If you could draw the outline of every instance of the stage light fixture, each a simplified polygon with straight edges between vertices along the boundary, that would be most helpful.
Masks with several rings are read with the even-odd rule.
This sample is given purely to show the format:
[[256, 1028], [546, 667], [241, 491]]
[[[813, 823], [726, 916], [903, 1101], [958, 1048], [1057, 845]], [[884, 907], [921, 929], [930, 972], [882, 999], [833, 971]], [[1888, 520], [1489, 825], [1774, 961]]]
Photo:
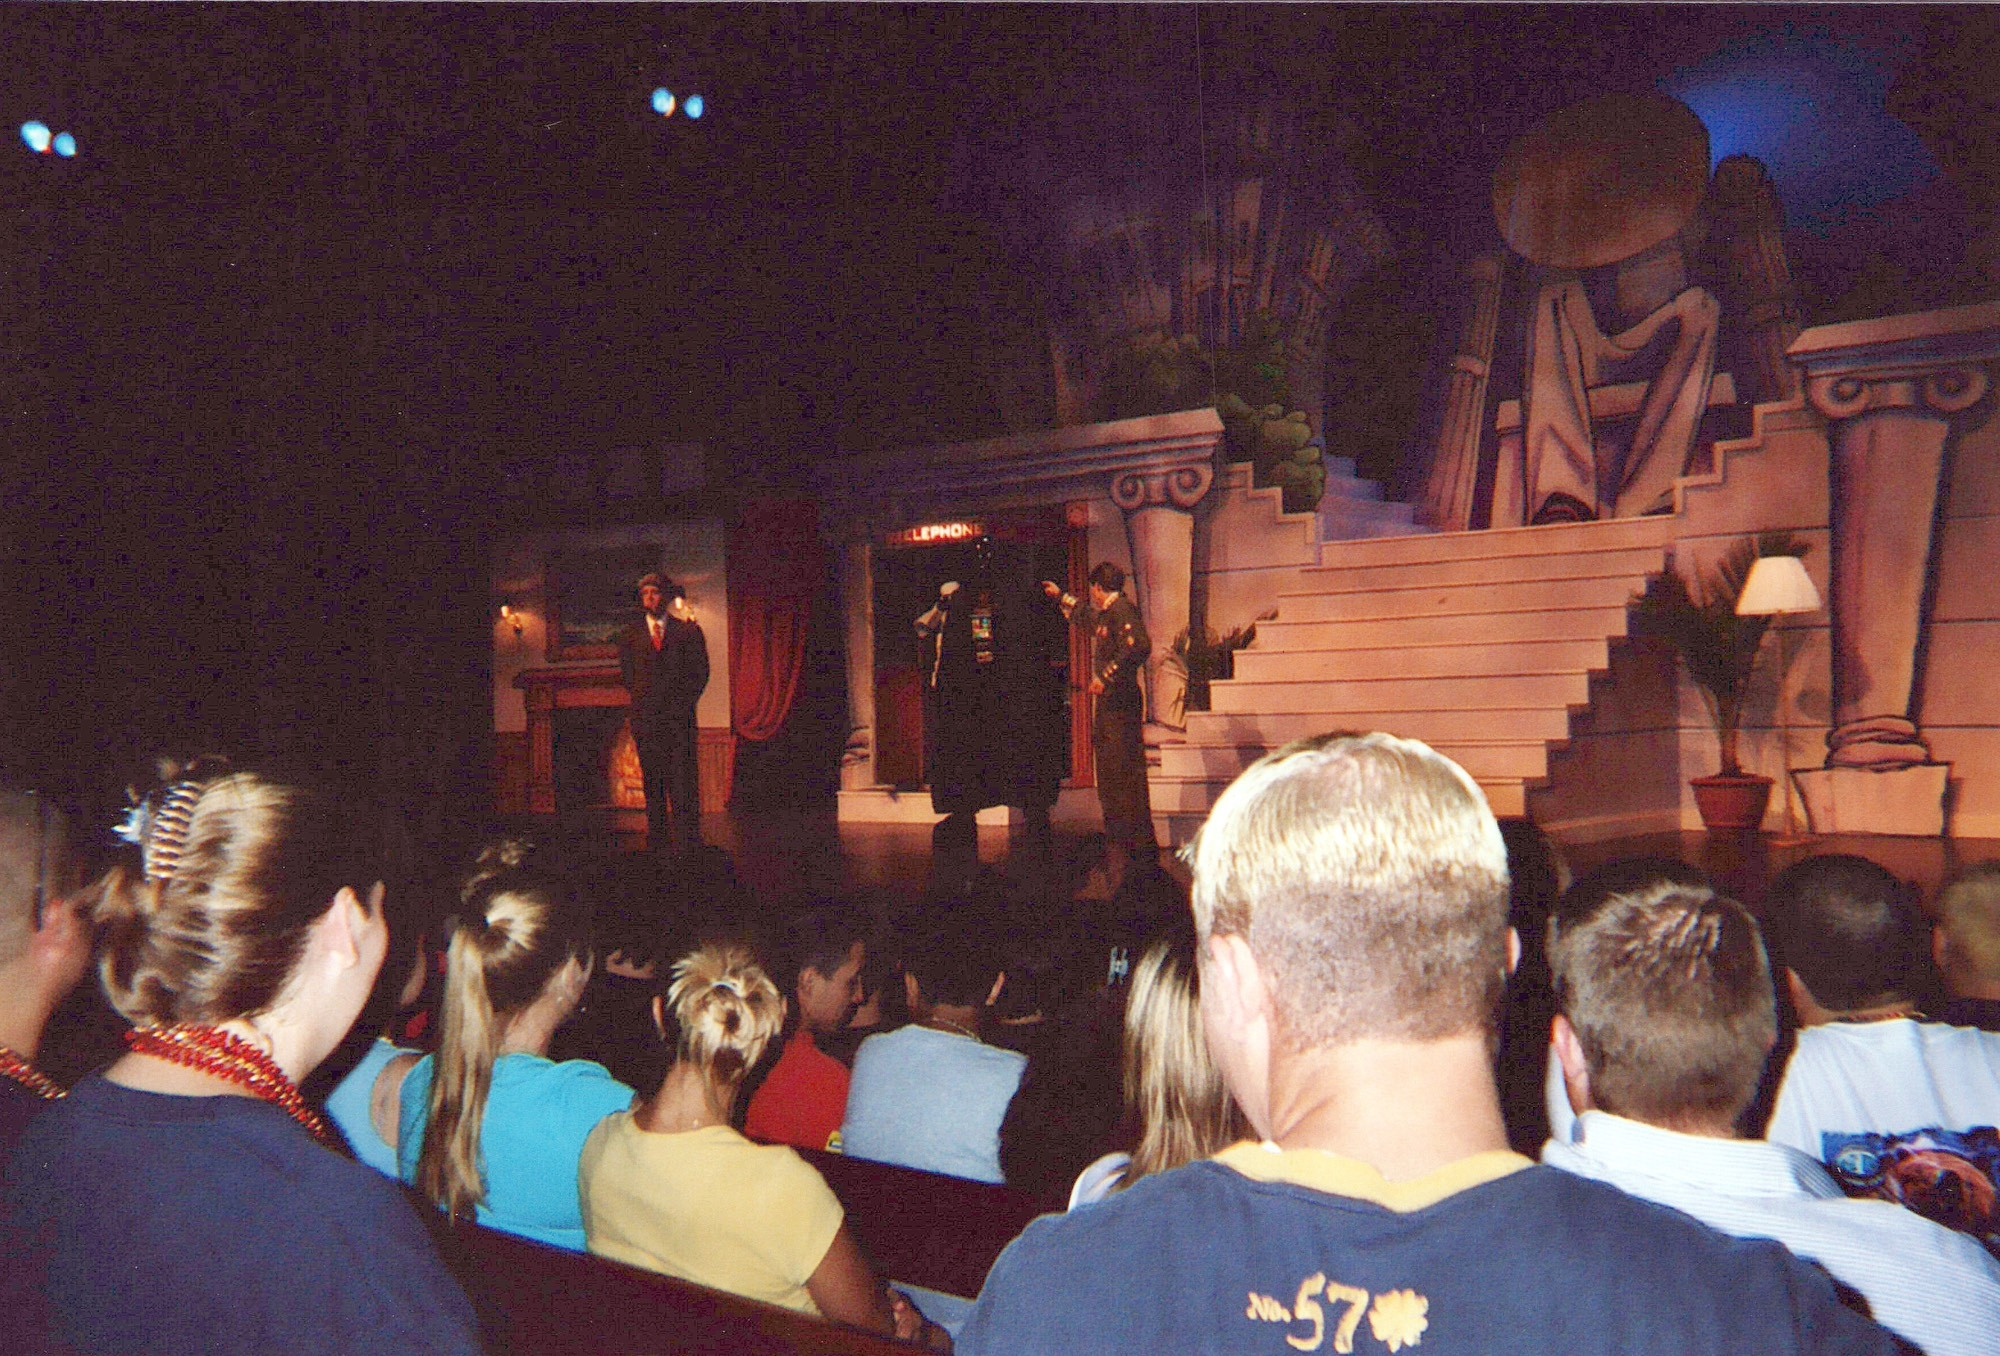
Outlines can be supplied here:
[[705, 100], [703, 95], [698, 94], [688, 95], [684, 106], [687, 117], [693, 120], [699, 120], [705, 113]]
[[26, 145], [37, 154], [46, 153], [50, 150], [52, 142], [51, 132], [47, 125], [37, 120], [31, 120], [22, 125], [20, 133]]
[[663, 86], [654, 90], [651, 97], [651, 103], [654, 111], [664, 117], [671, 117], [677, 106], [676, 96]]
[[66, 158], [73, 158], [77, 152], [77, 143], [75, 138], [70, 132], [62, 132], [55, 135], [52, 142], [52, 147], [56, 155]]

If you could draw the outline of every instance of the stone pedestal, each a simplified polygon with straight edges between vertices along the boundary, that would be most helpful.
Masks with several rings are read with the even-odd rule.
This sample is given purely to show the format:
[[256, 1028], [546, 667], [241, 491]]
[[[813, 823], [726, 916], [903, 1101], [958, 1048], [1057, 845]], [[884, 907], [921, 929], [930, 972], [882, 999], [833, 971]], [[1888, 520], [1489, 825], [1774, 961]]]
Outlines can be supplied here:
[[1945, 800], [1951, 768], [1949, 764], [1920, 764], [1880, 770], [1854, 767], [1835, 767], [1795, 771], [1792, 776], [1803, 801], [1813, 834], [1858, 833], [1929, 837], [1942, 836], [1945, 828]]

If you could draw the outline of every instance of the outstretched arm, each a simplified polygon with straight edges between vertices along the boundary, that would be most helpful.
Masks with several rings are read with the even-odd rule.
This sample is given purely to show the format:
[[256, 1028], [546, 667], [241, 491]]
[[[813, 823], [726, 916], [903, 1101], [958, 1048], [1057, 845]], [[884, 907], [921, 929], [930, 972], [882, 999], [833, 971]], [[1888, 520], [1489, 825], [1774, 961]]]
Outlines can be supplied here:
[[894, 1297], [873, 1271], [846, 1224], [842, 1223], [824, 1257], [806, 1283], [807, 1291], [823, 1317], [907, 1341], [920, 1341], [933, 1350], [949, 1350], [949, 1339], [926, 1320], [908, 1300], [900, 1296]]

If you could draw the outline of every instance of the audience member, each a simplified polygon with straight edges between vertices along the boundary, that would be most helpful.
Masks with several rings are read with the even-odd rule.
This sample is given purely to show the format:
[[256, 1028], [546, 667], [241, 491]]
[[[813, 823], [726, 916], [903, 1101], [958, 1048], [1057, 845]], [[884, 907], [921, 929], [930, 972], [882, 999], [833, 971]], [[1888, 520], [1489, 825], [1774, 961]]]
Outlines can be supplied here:
[[1126, 1112], [1138, 1129], [1134, 1150], [1105, 1156], [1080, 1174], [1069, 1196], [1069, 1208], [1094, 1203], [1143, 1179], [1216, 1154], [1240, 1138], [1247, 1129], [1209, 1053], [1201, 1023], [1193, 928], [1184, 923], [1175, 936], [1149, 946], [1133, 971], [1125, 1011], [1122, 1069]]
[[1933, 931], [1933, 956], [1949, 998], [1938, 1017], [1947, 1024], [2000, 1033], [2000, 860], [1969, 867], [1948, 882], [1938, 897], [1936, 922]]
[[929, 1335], [921, 1314], [879, 1282], [845, 1224], [843, 1208], [818, 1173], [787, 1146], [755, 1144], [730, 1126], [744, 1075], [780, 1028], [784, 1004], [774, 984], [741, 947], [705, 946], [676, 963], [668, 991], [654, 1002], [654, 1017], [664, 1039], [671, 1009], [676, 1057], [660, 1087], [632, 1109], [610, 1117], [591, 1135], [583, 1153], [580, 1191], [591, 1252], [759, 1300], [906, 1339]]
[[1884, 868], [1861, 857], [1829, 854], [1794, 864], [1774, 879], [1767, 901], [1774, 939], [1786, 965], [1786, 983], [1801, 1026], [1770, 1123], [1767, 1138], [1820, 1159], [1849, 1194], [1890, 1200], [2000, 1247], [2000, 1055], [2000, 1035], [1928, 1021], [1917, 1011], [1912, 982], [1921, 952], [1921, 919], [1907, 886]]
[[1568, 881], [1568, 872], [1552, 841], [1541, 829], [1526, 819], [1508, 819], [1499, 824], [1508, 855], [1510, 888], [1509, 922], [1519, 940], [1520, 954], [1508, 986], [1500, 1034], [1498, 1077], [1511, 1146], [1523, 1154], [1533, 1154], [1550, 1133], [1544, 1093], [1550, 1022], [1554, 1009], [1546, 956], [1547, 923]]
[[1548, 1143], [1543, 1162], [1685, 1212], [1736, 1237], [1776, 1239], [1859, 1293], [1877, 1320], [1934, 1356], [1989, 1356], [2000, 1349], [2000, 1264], [1975, 1241], [1885, 1201], [1847, 1199], [1817, 1161], [1786, 1146], [1739, 1138], [1737, 1120], [1754, 1095], [1778, 1028], [1771, 975], [1756, 924], [1739, 905], [1696, 887], [1660, 882], [1615, 896], [1594, 917], [1564, 930], [1550, 954], [1559, 1004], [1552, 1037], [1579, 1122], [1573, 1143]]
[[45, 1335], [66, 1352], [477, 1352], [474, 1314], [399, 1189], [339, 1151], [338, 1138], [304, 1102], [297, 1085], [346, 1035], [373, 987], [386, 947], [380, 865], [332, 799], [252, 774], [199, 765], [183, 774], [166, 764], [167, 785], [143, 801], [127, 825], [140, 859], [105, 879], [97, 903], [103, 990], [132, 1026], [126, 1054], [36, 1119], [21, 1141], [6, 1184], [18, 1234], [1, 1253], [21, 1273], [0, 1320], [46, 1330], [0, 1346], [17, 1352]]
[[845, 1115], [850, 1075], [847, 1066], [820, 1048], [819, 1040], [845, 1030], [863, 1000], [861, 973], [866, 963], [868, 923], [856, 910], [833, 903], [808, 909], [789, 928], [779, 954], [787, 959], [783, 971], [792, 978], [795, 1026], [775, 1062], [749, 1102], [744, 1129], [751, 1139], [817, 1150], [840, 1148], [839, 1132]]
[[845, 1154], [994, 1184], [1005, 1181], [999, 1158], [999, 1129], [1027, 1062], [1022, 1054], [983, 1043], [979, 1028], [983, 1010], [997, 998], [1006, 979], [984, 920], [971, 913], [934, 921], [904, 956], [904, 987], [912, 1022], [900, 1029], [866, 1038], [856, 1056], [842, 1136]]
[[[349, 1067], [323, 1099], [327, 1116], [343, 1134], [358, 1160], [391, 1178], [399, 1177], [396, 1148], [399, 1131], [394, 1094], [408, 1069], [424, 1052], [416, 1046], [400, 1044], [395, 1037], [398, 1025], [422, 997], [433, 965], [420, 912], [392, 907], [388, 956], [383, 976], [400, 976], [400, 983], [387, 995], [381, 982], [362, 1018], [365, 1023], [373, 1011], [376, 1033], [356, 1059], [348, 1053]], [[383, 1077], [393, 1063], [400, 1071]]]
[[31, 1119], [47, 1101], [62, 1097], [65, 1091], [35, 1065], [43, 1033], [51, 1014], [83, 977], [91, 956], [90, 930], [77, 888], [63, 815], [40, 794], [0, 789], [0, 1166]]
[[[1708, 875], [1698, 868], [1668, 856], [1646, 855], [1614, 860], [1587, 871], [1562, 892], [1547, 922], [1544, 938], [1545, 957], [1566, 929], [1585, 924], [1618, 896], [1660, 882], [1676, 883], [1695, 889], [1712, 890]], [[1562, 1068], [1545, 1029], [1543, 1033], [1544, 1103], [1550, 1138], [1566, 1143], [1575, 1135], [1576, 1119], [1567, 1096]], [[1553, 988], [1548, 996], [1553, 1005]]]
[[1508, 957], [1505, 849], [1482, 792], [1463, 771], [1422, 745], [1382, 734], [1309, 740], [1260, 759], [1219, 798], [1192, 851], [1202, 1010], [1210, 1051], [1261, 1141], [1147, 1180], [1089, 1209], [1037, 1220], [998, 1260], [959, 1340], [969, 1352], [1236, 1349], [1285, 1341], [1291, 1348], [1352, 1350], [1364, 1319], [1374, 1344], [1390, 1352], [1675, 1352], [1892, 1351], [1896, 1339], [1841, 1306], [1828, 1278], [1774, 1244], [1727, 1239], [1684, 1217], [1509, 1153], [1490, 1060]]
[[[510, 842], [488, 850], [463, 890], [460, 913], [448, 931], [446, 983], [438, 1051], [415, 1061], [394, 1096], [398, 1109], [398, 1160], [401, 1176], [454, 1218], [472, 1215], [482, 1224], [577, 1252], [586, 1246], [577, 1190], [577, 1166], [583, 1143], [601, 1120], [632, 1105], [633, 1091], [591, 1060], [551, 1061], [547, 1055], [555, 1030], [573, 1013], [591, 972], [590, 911], [562, 879], [525, 864], [525, 846]], [[400, 1072], [393, 1063], [381, 1077], [392, 1081]]]

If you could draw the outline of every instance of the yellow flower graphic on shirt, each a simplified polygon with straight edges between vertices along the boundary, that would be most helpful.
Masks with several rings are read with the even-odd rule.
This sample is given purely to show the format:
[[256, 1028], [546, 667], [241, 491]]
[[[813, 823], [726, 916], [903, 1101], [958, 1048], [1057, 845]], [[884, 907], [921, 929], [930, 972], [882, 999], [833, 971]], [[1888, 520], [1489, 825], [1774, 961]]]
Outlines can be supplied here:
[[1375, 1338], [1385, 1344], [1391, 1353], [1399, 1352], [1405, 1346], [1416, 1347], [1427, 1328], [1428, 1299], [1411, 1290], [1403, 1289], [1377, 1295], [1369, 1314], [1370, 1329]]

